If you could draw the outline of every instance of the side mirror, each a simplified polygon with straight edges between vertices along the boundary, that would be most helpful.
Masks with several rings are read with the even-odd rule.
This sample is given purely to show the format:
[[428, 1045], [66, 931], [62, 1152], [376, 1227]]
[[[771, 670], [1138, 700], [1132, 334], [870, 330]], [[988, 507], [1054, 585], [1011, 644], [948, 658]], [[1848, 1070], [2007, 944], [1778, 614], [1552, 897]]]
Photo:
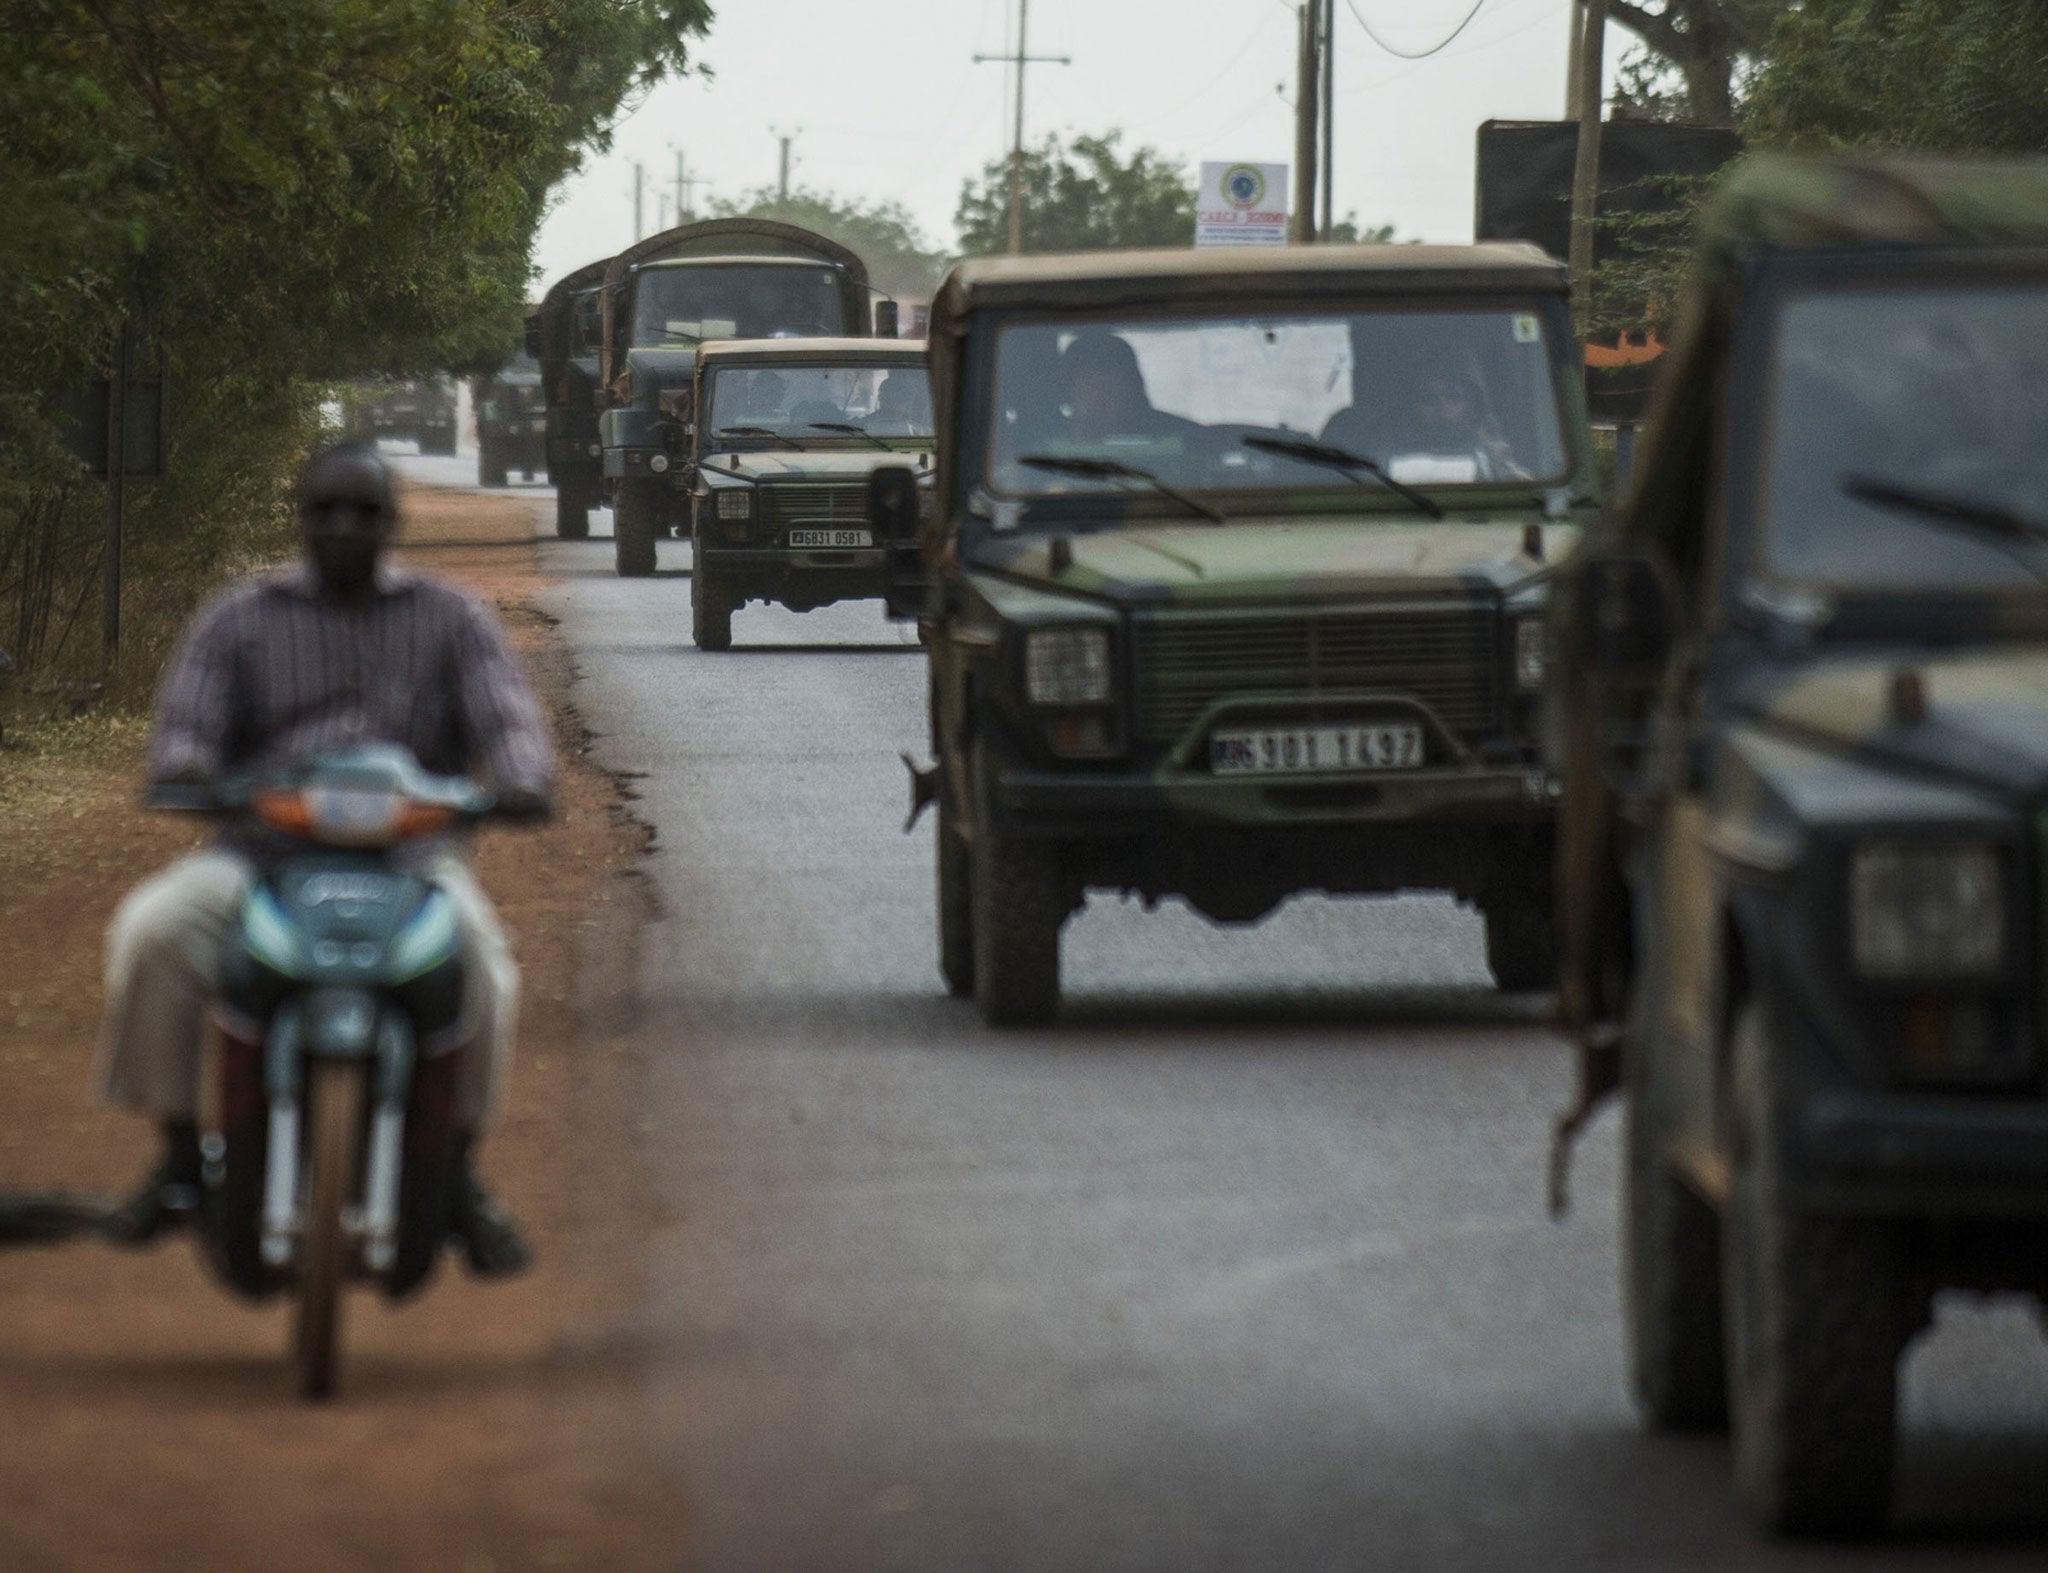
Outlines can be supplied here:
[[542, 338], [540, 317], [536, 314], [526, 317], [524, 325], [524, 346], [527, 353], [538, 359], [542, 352]]
[[1596, 668], [1610, 675], [1642, 674], [1662, 666], [1670, 646], [1672, 601], [1666, 573], [1658, 562], [1638, 554], [1615, 552], [1589, 557], [1577, 575], [1575, 634], [1581, 649]]
[[882, 338], [895, 338], [900, 336], [899, 312], [898, 303], [892, 299], [877, 300], [873, 306], [874, 336]]
[[908, 466], [888, 465], [873, 470], [868, 477], [866, 493], [866, 514], [880, 541], [894, 545], [914, 545], [918, 539], [921, 516], [919, 489], [916, 474]]

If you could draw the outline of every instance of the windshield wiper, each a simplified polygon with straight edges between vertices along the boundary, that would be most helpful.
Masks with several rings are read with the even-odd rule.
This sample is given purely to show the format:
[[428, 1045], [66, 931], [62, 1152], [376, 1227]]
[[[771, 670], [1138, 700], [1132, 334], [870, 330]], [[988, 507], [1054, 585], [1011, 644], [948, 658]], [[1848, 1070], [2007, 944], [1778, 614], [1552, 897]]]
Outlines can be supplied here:
[[714, 437], [728, 437], [733, 436], [773, 438], [798, 451], [802, 451], [802, 445], [783, 433], [764, 427], [749, 425], [743, 425], [717, 429], [713, 432]]
[[1241, 439], [1243, 446], [1342, 471], [1354, 479], [1361, 473], [1369, 475], [1430, 518], [1440, 520], [1445, 516], [1443, 507], [1426, 494], [1395, 478], [1377, 461], [1328, 444], [1304, 439], [1277, 438], [1252, 435]]
[[873, 434], [855, 424], [840, 422], [820, 422], [814, 421], [806, 424], [812, 428], [843, 434], [860, 436], [878, 448], [890, 452], [895, 451]]
[[1838, 477], [1838, 487], [1844, 494], [1860, 501], [1906, 513], [1939, 525], [1956, 525], [2004, 539], [2039, 543], [2048, 542], [2048, 521], [2031, 518], [1994, 502], [1922, 490], [1878, 477], [1846, 472]]
[[1229, 523], [1227, 516], [1215, 508], [1175, 488], [1150, 472], [1115, 460], [1040, 454], [1019, 456], [1016, 462], [1027, 467], [1089, 479], [1132, 480], [1151, 487], [1161, 495], [1189, 510], [1218, 524]]

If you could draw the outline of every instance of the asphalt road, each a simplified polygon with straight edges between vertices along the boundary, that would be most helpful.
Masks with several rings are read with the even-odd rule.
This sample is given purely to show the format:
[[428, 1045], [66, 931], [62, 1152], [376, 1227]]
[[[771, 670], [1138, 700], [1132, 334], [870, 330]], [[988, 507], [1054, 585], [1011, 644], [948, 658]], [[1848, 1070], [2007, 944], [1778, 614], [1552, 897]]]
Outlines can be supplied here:
[[[678, 1564], [715, 1569], [1927, 1568], [2048, 1567], [2048, 1341], [2021, 1305], [1956, 1301], [1907, 1363], [1900, 1533], [1885, 1546], [1817, 1550], [1762, 1542], [1733, 1511], [1722, 1442], [1644, 1435], [1625, 1393], [1616, 1242], [1616, 1122], [1610, 1113], [1580, 1146], [1571, 1218], [1546, 1218], [1541, 1184], [1550, 1117], [1567, 1101], [1571, 1065], [1536, 1002], [1491, 991], [1476, 919], [1446, 901], [1294, 902], [1258, 927], [1224, 931], [1184, 909], [1095, 900], [1066, 930], [1068, 1009], [1051, 1030], [995, 1034], [942, 991], [934, 956], [931, 822], [904, 836], [903, 751], [924, 756], [923, 663], [913, 639], [865, 602], [800, 616], [754, 606], [736, 616], [733, 653], [704, 656], [688, 638], [687, 547], [663, 542], [660, 577], [618, 581], [603, 539], [542, 548], [602, 762], [630, 775], [656, 839], [649, 869], [661, 908], [639, 956], [636, 1029], [655, 1051], [643, 1122], [661, 1194], [640, 1351], [651, 1374], [637, 1425], [680, 1473], [695, 1534]], [[422, 479], [462, 480], [460, 461], [406, 461]]]

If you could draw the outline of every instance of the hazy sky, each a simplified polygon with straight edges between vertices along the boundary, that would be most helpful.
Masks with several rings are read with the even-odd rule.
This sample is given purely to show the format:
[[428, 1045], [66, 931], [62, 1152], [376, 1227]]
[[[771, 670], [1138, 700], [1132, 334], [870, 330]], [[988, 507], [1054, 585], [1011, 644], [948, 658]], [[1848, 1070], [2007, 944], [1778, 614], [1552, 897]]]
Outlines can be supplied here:
[[[1008, 150], [1010, 69], [971, 58], [1010, 49], [1018, 0], [714, 0], [718, 15], [697, 56], [711, 74], [662, 85], [619, 122], [613, 149], [563, 186], [541, 233], [537, 261], [544, 282], [633, 240], [633, 161], [645, 164], [644, 229], [661, 227], [681, 151], [699, 184], [694, 196], [732, 195], [777, 179], [778, 131], [794, 135], [792, 183], [852, 196], [903, 201], [934, 245], [950, 249], [961, 182]], [[1475, 21], [1444, 51], [1424, 61], [1399, 60], [1369, 38], [1354, 10], [1394, 47], [1417, 51], [1438, 42], [1471, 7], [1471, 0], [1337, 0], [1335, 176], [1339, 214], [1354, 210], [1363, 225], [1393, 222], [1401, 239], [1470, 240], [1475, 129], [1486, 119], [1558, 118], [1563, 112], [1570, 0], [1484, 0]], [[1032, 65], [1026, 81], [1026, 136], [1123, 128], [1127, 144], [1151, 144], [1193, 166], [1205, 159], [1284, 162], [1291, 158], [1296, 29], [1294, 0], [1029, 0], [1030, 52], [1071, 56], [1072, 65]], [[1630, 37], [1610, 29], [1609, 68]]]

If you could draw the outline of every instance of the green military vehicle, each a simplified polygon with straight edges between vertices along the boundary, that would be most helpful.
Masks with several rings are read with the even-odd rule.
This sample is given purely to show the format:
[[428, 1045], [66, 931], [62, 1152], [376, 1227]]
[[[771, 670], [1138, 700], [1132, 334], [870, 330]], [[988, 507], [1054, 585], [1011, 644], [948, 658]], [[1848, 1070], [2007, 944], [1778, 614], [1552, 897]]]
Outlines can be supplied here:
[[538, 363], [545, 404], [545, 454], [548, 479], [556, 492], [557, 534], [562, 539], [587, 539], [590, 509], [600, 503], [603, 491], [602, 449], [599, 434], [600, 349], [602, 338], [601, 289], [609, 258], [580, 268], [551, 285], [535, 314], [528, 319], [526, 350]]
[[529, 481], [545, 468], [547, 439], [546, 404], [538, 360], [521, 350], [488, 377], [477, 378], [472, 387], [478, 447], [478, 486], [486, 488], [505, 487], [513, 470]]
[[1712, 209], [1629, 504], [1590, 537], [1557, 593], [1565, 780], [1559, 871], [1566, 1016], [1584, 1047], [1582, 1104], [1564, 1134], [1618, 1083], [1625, 1091], [1625, 1282], [1635, 1390], [1650, 1424], [1731, 1428], [1738, 1495], [1764, 1524], [1792, 1532], [1866, 1532], [1889, 1510], [1900, 1356], [1942, 1287], [2048, 1292], [2048, 904], [2048, 166], [1760, 159], [1734, 173]]
[[873, 468], [912, 457], [921, 471], [931, 467], [932, 407], [923, 341], [854, 338], [714, 341], [697, 350], [694, 390], [675, 432], [683, 460], [673, 474], [692, 502], [692, 614], [695, 643], [706, 652], [730, 649], [733, 612], [755, 598], [803, 612], [841, 600], [885, 595], [885, 546], [877, 542], [866, 519], [866, 480]]
[[654, 572], [657, 536], [690, 528], [686, 494], [673, 486], [668, 431], [694, 379], [696, 348], [708, 339], [895, 336], [894, 302], [884, 302], [871, 314], [866, 268], [857, 255], [815, 232], [767, 220], [733, 217], [684, 225], [642, 240], [610, 260], [604, 276], [600, 435], [604, 480], [613, 508], [616, 567], [623, 577]]
[[453, 456], [457, 450], [457, 399], [453, 384], [443, 377], [383, 378], [357, 384], [347, 407], [346, 428], [350, 436], [370, 441], [388, 439], [414, 442], [422, 455]]
[[1060, 928], [1090, 887], [1183, 898], [1218, 922], [1252, 922], [1294, 892], [1451, 891], [1481, 908], [1495, 978], [1510, 989], [1550, 982], [1553, 779], [1538, 756], [1547, 578], [1598, 501], [1561, 265], [1517, 245], [1148, 252], [976, 261], [954, 268], [932, 304], [930, 356], [938, 418], [936, 479], [884, 466], [870, 483], [870, 518], [893, 550], [890, 595], [898, 612], [919, 611], [928, 652], [934, 769], [916, 783], [937, 805], [940, 970], [993, 1024], [1039, 1021], [1057, 1008]]

